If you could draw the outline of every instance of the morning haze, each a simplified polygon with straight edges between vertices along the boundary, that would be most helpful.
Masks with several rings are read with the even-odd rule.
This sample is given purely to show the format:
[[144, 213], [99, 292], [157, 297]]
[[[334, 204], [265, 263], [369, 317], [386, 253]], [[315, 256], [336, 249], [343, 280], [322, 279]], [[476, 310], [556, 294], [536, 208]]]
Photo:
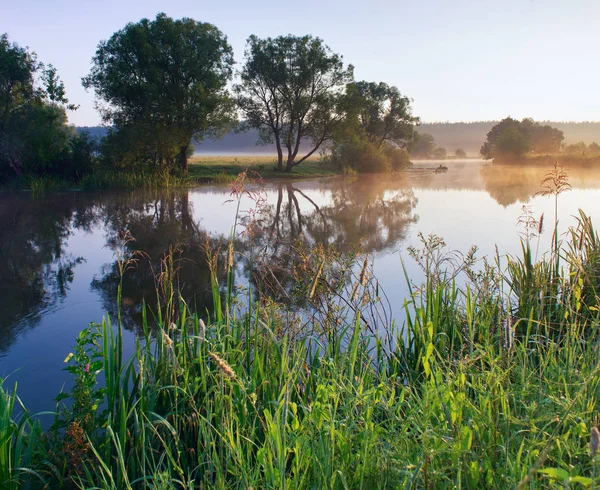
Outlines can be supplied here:
[[0, 24], [0, 489], [277, 489], [599, 488], [600, 434], [600, 127], [599, 2], [550, 0], [489, 1], [441, 0], [254, 2], [69, 1], [21, 2], [3, 6]]

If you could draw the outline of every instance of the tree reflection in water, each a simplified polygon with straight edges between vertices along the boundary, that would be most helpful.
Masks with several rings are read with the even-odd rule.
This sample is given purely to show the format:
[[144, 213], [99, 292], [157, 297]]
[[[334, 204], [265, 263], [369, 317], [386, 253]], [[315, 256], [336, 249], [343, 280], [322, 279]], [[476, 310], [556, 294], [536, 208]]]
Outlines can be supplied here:
[[21, 330], [35, 326], [39, 323], [43, 311], [64, 300], [68, 292], [76, 268], [84, 259], [65, 252], [65, 245], [74, 228], [88, 230], [94, 221], [96, 209], [93, 202], [86, 202], [73, 198], [60, 198], [44, 205], [34, 200], [5, 197], [0, 200], [0, 253], [2, 257], [0, 261], [0, 302], [2, 314], [0, 318], [0, 351], [6, 351], [14, 341], [17, 335]]
[[[4, 314], [0, 317], [0, 350], [7, 350], [21, 329], [38, 325], [44, 311], [64, 300], [79, 263], [87, 259], [94, 268], [98, 259], [96, 250], [85, 250], [81, 258], [68, 253], [68, 239], [78, 232], [103, 233], [104, 239], [96, 248], [124, 246], [124, 253], [129, 256], [143, 251], [134, 267], [128, 269], [122, 279], [122, 317], [127, 328], [134, 329], [140, 324], [143, 303], [156, 314], [158, 277], [163, 257], [173, 249], [177, 276], [175, 286], [184, 301], [199, 313], [212, 309], [211, 283], [206, 250], [218, 251], [221, 266], [217, 270], [221, 283], [225, 282], [224, 265], [229, 235], [204, 229], [200, 224], [201, 219], [214, 209], [194, 209], [191, 192], [185, 189], [172, 192], [147, 191], [109, 194], [74, 194], [49, 196], [42, 202], [19, 196], [4, 196], [0, 202], [0, 232], [3, 238], [0, 245], [4, 260], [0, 261], [0, 305]], [[287, 300], [295, 287], [294, 268], [303, 261], [302, 252], [318, 246], [346, 253], [358, 249], [371, 253], [391, 249], [404, 238], [408, 227], [418, 219], [413, 212], [417, 200], [403, 179], [387, 180], [373, 178], [354, 181], [333, 180], [313, 187], [305, 183], [282, 182], [265, 188], [271, 195], [270, 204], [261, 206], [258, 214], [240, 218], [240, 224], [247, 226], [252, 219], [252, 232], [234, 236], [237, 263], [235, 271], [239, 285], [251, 284], [261, 296]], [[117, 313], [116, 297], [121, 278], [117, 261], [113, 260], [98, 267], [91, 285], [93, 292], [99, 294], [102, 308], [113, 316]], [[218, 207], [229, 198], [229, 191], [217, 189], [213, 197]], [[135, 240], [122, 244], [119, 239], [125, 229]], [[86, 325], [90, 318], [83, 318], [82, 325]]]
[[319, 246], [334, 252], [348, 253], [358, 251], [372, 253], [392, 248], [405, 238], [408, 227], [419, 219], [413, 212], [416, 202], [414, 194], [403, 179], [362, 178], [361, 180], [333, 180], [324, 187], [327, 195], [324, 205], [319, 205], [316, 198], [306, 190], [293, 183], [280, 183], [275, 187], [277, 198], [275, 203], [263, 206], [254, 226], [253, 241], [239, 244], [241, 249], [247, 251], [251, 245], [255, 248], [253, 265], [246, 264], [246, 273], [252, 273], [254, 283], [261, 293], [272, 295], [278, 300], [289, 299], [295, 282], [294, 270], [305, 258], [306, 251]]

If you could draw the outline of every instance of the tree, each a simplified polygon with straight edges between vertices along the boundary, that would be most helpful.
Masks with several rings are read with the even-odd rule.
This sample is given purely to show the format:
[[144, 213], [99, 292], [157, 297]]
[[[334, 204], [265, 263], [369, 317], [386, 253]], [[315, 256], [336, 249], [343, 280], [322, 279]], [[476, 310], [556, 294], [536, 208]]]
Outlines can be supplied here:
[[583, 157], [587, 155], [588, 151], [587, 145], [582, 141], [572, 144], [566, 145], [564, 152], [566, 155]]
[[350, 89], [356, 91], [359, 123], [360, 128], [365, 132], [370, 142], [380, 147], [386, 142], [395, 144], [401, 148], [405, 148], [411, 143], [415, 136], [415, 126], [419, 121], [419, 117], [413, 117], [409, 98], [401, 94], [397, 87], [386, 85], [388, 84], [361, 81], [354, 83]]
[[415, 157], [426, 158], [430, 157], [435, 147], [434, 139], [432, 135], [427, 133], [421, 133], [415, 132], [415, 137], [411, 145], [410, 154]]
[[530, 141], [527, 133], [523, 131], [520, 122], [510, 117], [507, 117], [494, 126], [487, 135], [487, 140], [481, 148], [480, 152], [484, 159], [491, 159], [495, 158], [508, 159], [515, 159], [524, 155], [529, 151], [530, 145]]
[[[248, 39], [244, 65], [240, 74], [242, 82], [234, 87], [238, 105], [245, 118], [245, 127], [259, 129], [260, 143], [275, 142], [278, 156], [277, 169], [283, 169], [284, 147], [287, 153], [285, 170], [290, 171], [317, 151], [326, 141], [330, 140], [336, 128], [344, 120], [347, 99], [343, 89], [353, 79], [353, 69], [351, 65], [345, 68], [341, 56], [332, 52], [321, 40], [308, 35], [300, 37], [290, 35], [273, 38], [261, 39], [253, 35]], [[302, 141], [311, 142], [311, 149], [303, 156], [299, 156], [300, 145]]]
[[480, 151], [485, 159], [498, 158], [508, 160], [520, 158], [528, 152], [545, 154], [556, 153], [560, 150], [564, 136], [563, 132], [548, 125], [542, 125], [530, 118], [525, 118], [521, 121], [507, 117], [494, 126], [487, 135], [487, 139]]
[[5, 178], [26, 171], [32, 173], [44, 173], [50, 170], [60, 174], [60, 163], [70, 151], [69, 144], [74, 131], [67, 126], [66, 109], [75, 110], [77, 107], [69, 103], [65, 95], [64, 85], [57, 75], [56, 69], [51, 65], [46, 66], [38, 61], [35, 53], [10, 42], [7, 35], [3, 33], [0, 37], [0, 176]]
[[233, 55], [226, 37], [214, 25], [187, 18], [174, 20], [161, 13], [152, 21], [143, 19], [137, 23], [130, 23], [112, 35], [109, 40], [100, 42], [93, 60], [93, 66], [88, 76], [83, 79], [84, 88], [93, 89], [97, 98], [107, 104], [101, 108], [103, 119], [113, 124], [117, 130], [124, 129], [130, 132], [147, 132], [150, 142], [154, 134], [162, 135], [155, 142], [143, 145], [146, 151], [153, 149], [163, 163], [173, 164], [177, 160], [186, 174], [188, 167], [188, 153], [193, 138], [199, 141], [207, 136], [216, 137], [226, 129], [232, 120], [233, 106], [225, 87], [232, 75]]
[[600, 155], [600, 146], [598, 143], [594, 142], [593, 142], [589, 144], [588, 149], [588, 153], [593, 156], [597, 156]]
[[438, 159], [445, 159], [447, 155], [447, 150], [444, 148], [440, 147], [436, 147], [433, 151], [433, 158]]
[[548, 125], [542, 125], [530, 118], [526, 118], [521, 121], [521, 131], [525, 133], [529, 140], [530, 148], [532, 152], [543, 154], [550, 154], [559, 152], [564, 138], [564, 133], [561, 131]]
[[466, 151], [460, 148], [455, 150], [455, 156], [458, 158], [463, 159], [467, 157]]

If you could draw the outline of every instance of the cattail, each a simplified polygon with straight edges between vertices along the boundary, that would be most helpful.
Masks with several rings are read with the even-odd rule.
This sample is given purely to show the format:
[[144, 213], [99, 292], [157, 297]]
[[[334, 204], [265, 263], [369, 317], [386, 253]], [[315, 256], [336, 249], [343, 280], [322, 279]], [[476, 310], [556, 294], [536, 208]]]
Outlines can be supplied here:
[[537, 232], [539, 236], [543, 231], [543, 227], [544, 213], [542, 213], [539, 219], [538, 228]]
[[233, 370], [227, 363], [227, 362], [220, 357], [216, 353], [209, 352], [210, 357], [214, 360], [218, 367], [221, 371], [228, 379], [235, 380], [236, 378], [235, 372]]
[[590, 450], [590, 456], [593, 457], [596, 453], [597, 452], [599, 447], [600, 447], [600, 432], [597, 427], [592, 427], [590, 437], [590, 442], [589, 446]]

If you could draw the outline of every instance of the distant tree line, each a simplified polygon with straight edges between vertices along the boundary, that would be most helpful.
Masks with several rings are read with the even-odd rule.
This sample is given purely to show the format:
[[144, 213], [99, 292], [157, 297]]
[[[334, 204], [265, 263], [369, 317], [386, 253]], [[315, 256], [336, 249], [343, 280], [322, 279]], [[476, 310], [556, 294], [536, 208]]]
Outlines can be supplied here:
[[582, 141], [574, 144], [564, 144], [565, 137], [563, 131], [550, 125], [537, 122], [530, 118], [519, 120], [507, 117], [492, 127], [480, 151], [481, 155], [486, 159], [496, 159], [502, 161], [516, 160], [526, 155], [556, 155], [560, 154], [573, 157], [593, 157], [600, 156], [600, 145], [593, 141], [588, 145]]
[[[449, 153], [459, 148], [464, 150], [471, 155], [478, 154], [487, 134], [500, 121], [455, 122], [421, 122], [419, 126], [419, 132], [430, 134], [435, 140], [437, 146], [447, 148]], [[543, 125], [549, 125], [564, 132], [566, 143], [573, 143], [581, 141], [588, 145], [595, 141], [600, 141], [600, 122], [572, 122], [550, 121], [538, 121]]]

